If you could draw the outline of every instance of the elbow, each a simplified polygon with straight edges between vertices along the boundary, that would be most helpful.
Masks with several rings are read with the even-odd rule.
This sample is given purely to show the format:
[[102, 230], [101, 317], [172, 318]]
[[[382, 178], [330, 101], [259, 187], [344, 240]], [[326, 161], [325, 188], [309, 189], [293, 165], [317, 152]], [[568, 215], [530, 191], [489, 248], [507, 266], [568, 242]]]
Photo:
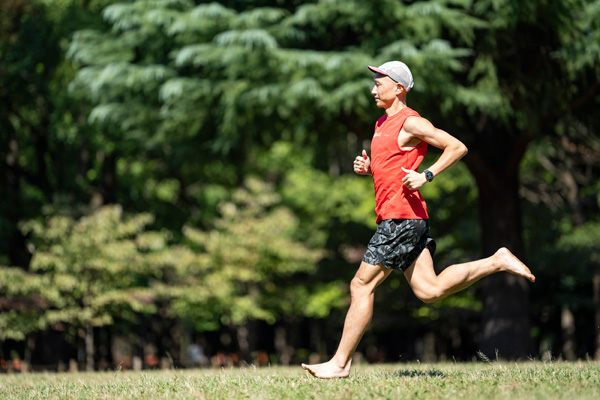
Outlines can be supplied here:
[[461, 156], [461, 158], [467, 155], [468, 151], [468, 150], [467, 146], [461, 143], [461, 145], [459, 149]]

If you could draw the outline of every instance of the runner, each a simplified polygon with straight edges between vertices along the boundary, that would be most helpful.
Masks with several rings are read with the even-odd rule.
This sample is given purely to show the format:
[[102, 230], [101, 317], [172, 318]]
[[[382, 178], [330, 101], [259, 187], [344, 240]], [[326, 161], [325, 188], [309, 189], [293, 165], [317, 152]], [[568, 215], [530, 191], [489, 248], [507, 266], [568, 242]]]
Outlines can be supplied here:
[[[376, 211], [378, 227], [368, 246], [362, 262], [350, 285], [351, 293], [351, 304], [347, 314], [339, 346], [333, 358], [326, 363], [310, 365], [302, 364], [302, 368], [319, 378], [344, 378], [349, 375], [353, 355], [360, 340], [372, 318], [375, 289], [395, 270], [403, 272], [415, 295], [426, 303], [432, 303], [468, 287], [487, 275], [503, 271], [515, 274], [534, 282], [535, 278], [529, 269], [506, 248], [502, 248], [490, 257], [466, 263], [451, 265], [437, 275], [434, 269], [432, 257], [435, 251], [435, 242], [429, 232], [429, 219], [425, 202], [418, 189], [428, 183], [467, 154], [467, 148], [463, 143], [446, 132], [433, 126], [429, 121], [407, 106], [406, 96], [414, 84], [412, 74], [407, 65], [399, 61], [390, 61], [376, 68], [369, 65], [370, 70], [375, 73], [372, 94], [378, 107], [385, 109], [385, 114], [376, 122], [371, 147], [371, 159], [365, 150], [354, 160], [354, 171], [360, 175], [372, 175], [375, 189]], [[442, 153], [435, 163], [421, 173], [417, 171], [426, 153], [428, 144], [441, 149]]]

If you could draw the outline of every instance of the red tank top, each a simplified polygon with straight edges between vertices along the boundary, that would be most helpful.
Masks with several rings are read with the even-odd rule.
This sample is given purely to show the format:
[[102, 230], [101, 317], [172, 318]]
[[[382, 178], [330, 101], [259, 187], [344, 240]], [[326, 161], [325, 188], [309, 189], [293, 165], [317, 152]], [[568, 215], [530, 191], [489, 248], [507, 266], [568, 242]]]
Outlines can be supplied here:
[[411, 191], [403, 185], [402, 179], [406, 174], [402, 171], [402, 167], [416, 171], [427, 151], [427, 143], [423, 142], [409, 150], [400, 150], [398, 143], [398, 136], [407, 117], [420, 115], [415, 111], [407, 107], [390, 117], [384, 115], [377, 121], [371, 145], [371, 169], [374, 182], [376, 205], [377, 222], [388, 219], [428, 219], [426, 204], [422, 196], [418, 190]]

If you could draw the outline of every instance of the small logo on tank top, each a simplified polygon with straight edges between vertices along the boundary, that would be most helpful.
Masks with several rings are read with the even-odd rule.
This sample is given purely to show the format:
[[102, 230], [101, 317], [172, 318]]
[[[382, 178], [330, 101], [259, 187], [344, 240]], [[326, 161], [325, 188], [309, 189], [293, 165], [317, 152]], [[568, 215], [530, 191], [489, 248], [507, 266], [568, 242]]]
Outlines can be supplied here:
[[380, 136], [387, 137], [391, 135], [387, 132], [386, 132], [382, 134], [382, 132], [375, 132], [373, 137], [382, 137]]

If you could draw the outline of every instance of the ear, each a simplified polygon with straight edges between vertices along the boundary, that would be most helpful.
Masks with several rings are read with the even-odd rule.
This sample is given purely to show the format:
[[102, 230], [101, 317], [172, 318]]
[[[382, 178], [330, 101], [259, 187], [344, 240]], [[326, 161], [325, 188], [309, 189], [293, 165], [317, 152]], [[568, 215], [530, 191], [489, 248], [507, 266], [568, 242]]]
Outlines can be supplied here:
[[400, 94], [403, 92], [401, 91], [405, 91], [405, 89], [403, 85], [399, 83], [396, 83], [396, 94]]

